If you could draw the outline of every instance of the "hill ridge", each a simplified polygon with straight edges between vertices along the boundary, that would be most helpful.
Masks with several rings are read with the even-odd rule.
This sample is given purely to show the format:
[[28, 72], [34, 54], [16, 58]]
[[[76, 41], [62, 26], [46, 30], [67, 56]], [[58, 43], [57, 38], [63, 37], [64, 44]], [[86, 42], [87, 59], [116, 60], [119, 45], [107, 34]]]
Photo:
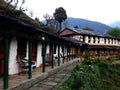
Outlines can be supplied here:
[[68, 17], [66, 21], [67, 21], [67, 23], [68, 27], [72, 27], [77, 26], [80, 28], [83, 28], [88, 27], [94, 30], [94, 32], [100, 33], [103, 34], [107, 32], [111, 27], [105, 24], [95, 21], [88, 20], [86, 19], [78, 18]]

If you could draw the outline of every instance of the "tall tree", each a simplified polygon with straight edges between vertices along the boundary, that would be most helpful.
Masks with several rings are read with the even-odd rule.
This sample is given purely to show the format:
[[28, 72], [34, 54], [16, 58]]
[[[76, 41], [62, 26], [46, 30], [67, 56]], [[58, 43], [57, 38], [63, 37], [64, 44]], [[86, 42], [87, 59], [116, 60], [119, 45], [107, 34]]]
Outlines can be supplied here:
[[55, 20], [59, 22], [60, 26], [60, 31], [62, 27], [62, 22], [66, 20], [67, 18], [66, 10], [62, 7], [60, 7], [55, 9], [55, 13], [53, 14], [55, 18]]
[[52, 18], [49, 14], [46, 14], [42, 16], [46, 19], [46, 25], [48, 26], [49, 23]]
[[111, 28], [111, 29], [107, 31], [107, 34], [111, 35], [115, 37], [120, 38], [120, 28], [116, 28], [118, 27], [114, 28]]
[[58, 21], [55, 20], [54, 17], [49, 15], [50, 14], [46, 14], [42, 16], [46, 19], [46, 26], [48, 26], [56, 30], [59, 30], [59, 25]]

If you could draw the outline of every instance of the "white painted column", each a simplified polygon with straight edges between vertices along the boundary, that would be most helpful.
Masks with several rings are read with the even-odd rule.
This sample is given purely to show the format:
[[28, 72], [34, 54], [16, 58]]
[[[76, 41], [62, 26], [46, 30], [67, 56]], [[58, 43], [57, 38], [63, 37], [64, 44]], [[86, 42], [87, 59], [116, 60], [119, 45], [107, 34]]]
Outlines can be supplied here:
[[110, 46], [112, 44], [112, 40], [110, 38]]
[[106, 44], [108, 44], [108, 39], [106, 37]]
[[114, 45], [117, 45], [117, 41], [116, 39], [116, 44]]
[[10, 74], [14, 74], [18, 73], [19, 69], [18, 71], [18, 66], [16, 58], [17, 54], [17, 41], [16, 37], [13, 37], [11, 40], [10, 44], [9, 57], [9, 71], [8, 69], [9, 73]]
[[100, 44], [102, 44], [102, 38], [100, 36], [99, 41], [100, 39]]
[[56, 51], [55, 55], [58, 56], [58, 45], [56, 45]]
[[36, 60], [37, 66], [38, 68], [41, 63], [42, 65], [42, 45], [39, 41], [37, 49], [37, 57]]
[[88, 39], [89, 40], [88, 36], [85, 36], [85, 43], [88, 43]]
[[115, 45], [115, 39], [113, 39], [113, 45]]
[[93, 37], [90, 37], [90, 43], [93, 43]]
[[95, 37], [95, 43], [98, 44], [98, 37]]
[[51, 45], [47, 44], [46, 49], [46, 54], [50, 53], [50, 46]]

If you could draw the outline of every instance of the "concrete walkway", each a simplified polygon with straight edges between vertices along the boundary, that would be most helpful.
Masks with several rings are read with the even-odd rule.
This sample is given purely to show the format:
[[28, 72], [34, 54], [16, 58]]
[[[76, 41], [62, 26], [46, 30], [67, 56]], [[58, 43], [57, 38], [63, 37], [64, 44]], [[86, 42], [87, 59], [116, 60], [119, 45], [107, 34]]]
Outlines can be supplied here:
[[72, 63], [72, 64], [65, 68], [64, 68], [58, 72], [53, 75], [50, 76], [42, 81], [41, 81], [37, 83], [31, 87], [27, 89], [24, 90], [54, 90], [58, 88], [66, 79], [68, 79], [71, 74], [72, 71], [77, 64], [80, 64], [76, 62], [77, 63]]
[[[50, 76], [39, 82], [35, 84], [31, 87], [24, 90], [56, 90], [64, 81], [68, 79], [71, 74], [72, 71], [77, 64], [81, 64], [81, 62], [77, 62], [77, 61], [73, 63], [64, 68], [61, 69], [61, 70], [54, 74]], [[115, 61], [115, 63], [120, 63], [120, 61]]]
[[[79, 58], [75, 58], [77, 59], [71, 60], [69, 61], [64, 64], [59, 65], [61, 66], [55, 67], [55, 68], [45, 72], [46, 73], [42, 73], [40, 74], [35, 76], [31, 79], [24, 80], [22, 79], [23, 81], [9, 88], [8, 90], [53, 90], [57, 88], [70, 76], [71, 72], [76, 65], [79, 64], [80, 64], [80, 62], [78, 63]], [[15, 79], [14, 81], [16, 81]]]

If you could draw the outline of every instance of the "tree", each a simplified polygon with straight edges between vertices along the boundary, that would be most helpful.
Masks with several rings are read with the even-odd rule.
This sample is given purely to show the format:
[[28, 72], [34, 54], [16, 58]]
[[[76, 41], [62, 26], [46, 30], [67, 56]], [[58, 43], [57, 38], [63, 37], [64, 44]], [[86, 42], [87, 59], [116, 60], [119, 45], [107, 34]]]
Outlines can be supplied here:
[[[14, 8], [15, 10], [18, 5], [19, 1], [20, 0], [4, 0], [8, 3], [7, 4], [6, 8], [11, 4], [13, 3], [14, 4]], [[25, 2], [25, 0], [21, 0], [21, 4], [19, 10], [23, 11], [21, 10], [23, 10], [22, 6]]]
[[69, 22], [65, 21], [63, 23], [63, 28], [69, 27], [68, 23]]
[[55, 13], [53, 14], [55, 18], [55, 20], [59, 22], [60, 26], [60, 31], [61, 29], [62, 25], [61, 27], [63, 20], [64, 22], [67, 18], [66, 12], [63, 7], [60, 7], [55, 9]]
[[111, 35], [117, 38], [120, 38], [120, 28], [116, 27], [117, 28], [111, 28], [111, 29], [107, 31], [107, 34]]
[[25, 0], [22, 0], [22, 2], [20, 6], [20, 10], [22, 10], [22, 6], [25, 2]]
[[59, 30], [59, 25], [58, 21], [55, 20], [54, 17], [49, 15], [50, 14], [46, 14], [42, 16], [46, 19], [46, 26], [48, 26], [56, 30]]
[[52, 18], [53, 17], [48, 14], [46, 14], [42, 16], [46, 19], [46, 25], [48, 26], [49, 23]]

